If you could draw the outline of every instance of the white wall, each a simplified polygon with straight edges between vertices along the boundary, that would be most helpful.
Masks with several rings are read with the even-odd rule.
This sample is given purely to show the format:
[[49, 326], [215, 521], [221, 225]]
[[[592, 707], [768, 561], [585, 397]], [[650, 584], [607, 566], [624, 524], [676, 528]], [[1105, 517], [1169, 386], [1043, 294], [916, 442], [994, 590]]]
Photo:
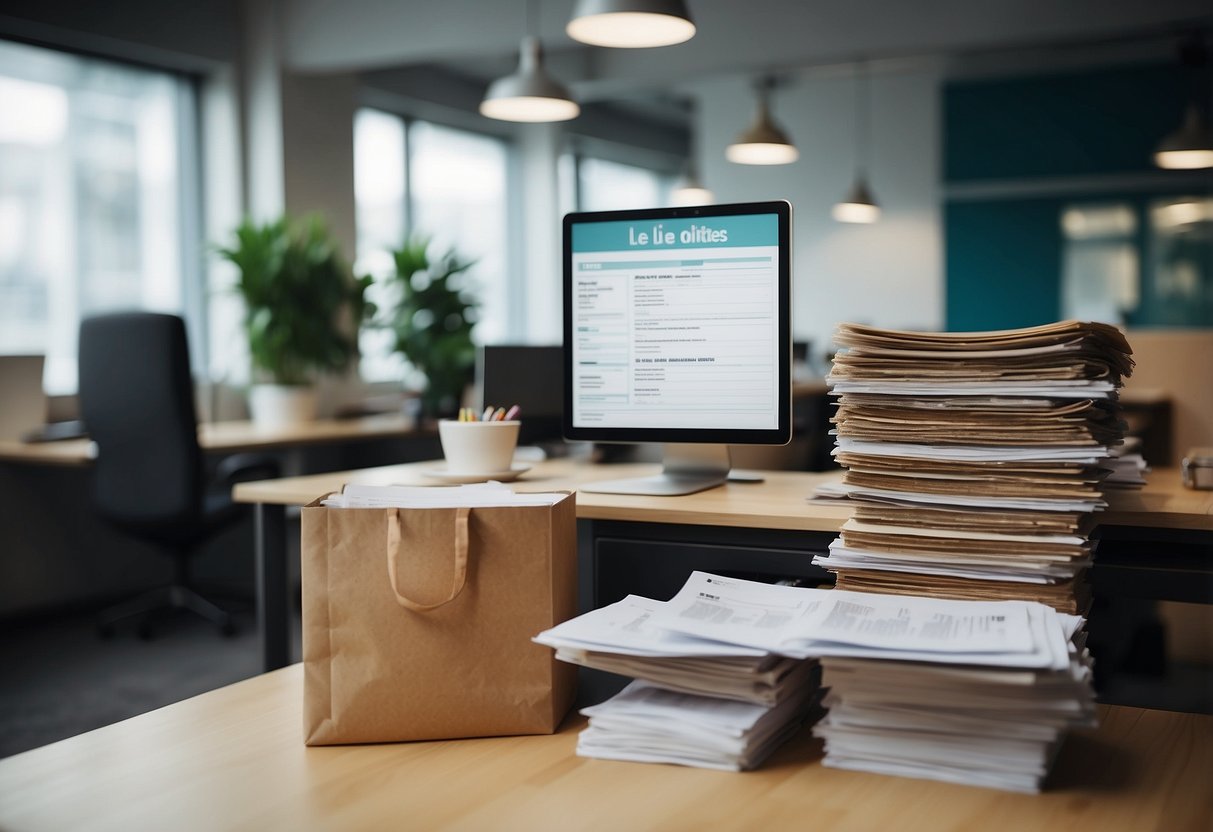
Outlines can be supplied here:
[[766, 167], [736, 165], [725, 160], [724, 149], [753, 119], [756, 104], [750, 78], [712, 80], [689, 89], [698, 99], [698, 160], [701, 176], [720, 202], [787, 198], [793, 205], [794, 337], [812, 339], [815, 352], [828, 342], [837, 322], [854, 321], [893, 327], [940, 328], [943, 317], [943, 271], [939, 184], [939, 74], [932, 69], [870, 78], [872, 152], [868, 178], [884, 213], [875, 225], [847, 225], [832, 220], [830, 209], [850, 189], [854, 167], [854, 89], [851, 74], [804, 76], [779, 89], [772, 98], [773, 118], [790, 134], [801, 155], [793, 165]]

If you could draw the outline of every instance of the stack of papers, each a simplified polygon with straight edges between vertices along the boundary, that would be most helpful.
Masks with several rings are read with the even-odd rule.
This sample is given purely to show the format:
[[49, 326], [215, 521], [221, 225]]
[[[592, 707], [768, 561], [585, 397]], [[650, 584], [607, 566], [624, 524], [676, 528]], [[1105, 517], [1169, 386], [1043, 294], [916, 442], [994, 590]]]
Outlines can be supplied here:
[[644, 680], [672, 691], [716, 697], [769, 707], [803, 695], [807, 686], [815, 686], [820, 673], [815, 663], [780, 657], [767, 650], [668, 632], [654, 625], [651, 619], [665, 607], [664, 602], [630, 595], [617, 603], [587, 613], [539, 634], [534, 641], [554, 648], [560, 660]]
[[1145, 475], [1150, 469], [1141, 452], [1141, 439], [1137, 437], [1127, 437], [1123, 444], [1114, 449], [1112, 457], [1102, 463], [1111, 470], [1104, 482], [1104, 486], [1135, 488], [1146, 484]]
[[1093, 723], [1090, 658], [1086, 651], [1082, 619], [1030, 601], [966, 601], [772, 585], [696, 572], [672, 600], [665, 602], [633, 597], [574, 619], [538, 635], [535, 641], [554, 647], [559, 657], [592, 667], [625, 668], [639, 679], [611, 700], [584, 710], [591, 722], [579, 739], [579, 755], [739, 770], [754, 767], [817, 711], [820, 665], [829, 714], [813, 731], [826, 740], [825, 765], [1024, 791], [1038, 791], [1066, 729]]
[[1094, 724], [1089, 662], [1081, 617], [1063, 614], [1046, 605], [1022, 601], [975, 602], [772, 586], [696, 572], [675, 598], [653, 613], [650, 623], [672, 634], [737, 643], [795, 657], [821, 656], [828, 714], [812, 730], [826, 741], [824, 765], [1027, 792], [1039, 791], [1067, 728]]
[[[778, 659], [821, 660], [829, 714], [813, 730], [826, 741], [825, 765], [1022, 791], [1038, 791], [1067, 728], [1094, 724], [1090, 660], [1084, 646], [1083, 619], [1030, 601], [963, 601], [776, 586], [695, 572], [674, 598], [665, 603], [632, 597], [560, 625], [535, 638], [567, 656], [580, 653], [592, 667], [595, 656], [627, 657], [648, 680], [635, 682], [613, 699], [584, 710], [591, 722], [579, 739], [579, 755], [740, 770], [755, 767], [815, 709], [816, 674], [779, 694], [755, 693], [771, 685], [754, 685], [762, 664]], [[682, 693], [657, 680], [679, 656], [699, 660], [700, 671], [678, 681]], [[708, 672], [711, 662], [727, 660], [739, 666], [715, 674]], [[737, 678], [749, 678], [750, 691], [740, 694]], [[730, 690], [730, 697], [692, 692]]]
[[1120, 416], [1117, 390], [1132, 368], [1129, 347], [1118, 330], [1105, 324], [1070, 322], [1027, 329], [980, 333], [916, 333], [842, 324], [835, 338], [847, 350], [836, 358], [829, 380], [838, 399], [835, 458], [848, 470], [842, 483], [818, 492], [858, 500], [858, 509], [828, 553], [813, 560], [836, 573], [838, 588], [965, 599], [1019, 599], [1039, 601], [1071, 614], [1086, 608], [1090, 598], [1083, 576], [1093, 557], [1092, 515], [1107, 506], [1102, 494], [1110, 478], [1126, 484], [1141, 483], [1142, 467], [1133, 458], [1117, 457], [1126, 426]]
[[591, 722], [579, 738], [578, 753], [583, 756], [646, 762], [656, 762], [745, 771], [759, 765], [777, 746], [797, 731], [820, 697], [820, 667], [816, 661], [777, 655], [766, 649], [693, 636], [667, 630], [652, 623], [666, 603], [630, 595], [622, 601], [585, 614], [539, 634], [534, 641], [555, 648], [557, 659], [636, 678], [634, 682], [607, 702], [582, 710]]
[[590, 717], [589, 725], [578, 737], [577, 752], [580, 756], [641, 762], [656, 762], [737, 771], [754, 769], [776, 748], [796, 733], [812, 706], [811, 700], [803, 698], [790, 699], [774, 707], [672, 691], [644, 681], [634, 681], [618, 694], [601, 704], [583, 709], [582, 713]]
[[695, 571], [677, 595], [654, 611], [647, 624], [674, 637], [689, 637], [767, 651], [777, 655], [800, 659], [834, 656], [959, 665], [1065, 670], [1070, 665], [1065, 633], [1082, 622], [1080, 618], [1062, 614], [1045, 605], [1024, 601], [966, 601], [772, 585]]
[[1090, 662], [1071, 642], [1070, 667], [1063, 670], [1023, 670], [839, 658], [824, 658], [828, 715], [812, 729], [826, 741], [825, 766], [1027, 792], [1039, 791], [1068, 728], [1096, 724], [1090, 688]]

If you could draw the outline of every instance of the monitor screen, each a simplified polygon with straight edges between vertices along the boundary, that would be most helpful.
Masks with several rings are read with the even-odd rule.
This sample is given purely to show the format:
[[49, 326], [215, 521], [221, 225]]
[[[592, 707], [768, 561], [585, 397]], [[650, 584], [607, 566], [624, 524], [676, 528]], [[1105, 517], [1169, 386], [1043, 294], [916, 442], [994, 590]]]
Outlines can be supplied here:
[[522, 445], [561, 440], [563, 404], [563, 350], [561, 346], [513, 345], [485, 345], [477, 353], [477, 386], [480, 392], [480, 409], [489, 406], [510, 408], [516, 404], [519, 408], [520, 429], [518, 441]]
[[684, 443], [781, 444], [790, 440], [790, 205], [786, 202], [759, 203], [568, 214], [563, 225], [565, 382], [564, 434], [571, 440]]
[[564, 218], [565, 438], [604, 441], [658, 441], [664, 443], [784, 444], [791, 437], [790, 372], [790, 205], [779, 202], [633, 211], [572, 213]]

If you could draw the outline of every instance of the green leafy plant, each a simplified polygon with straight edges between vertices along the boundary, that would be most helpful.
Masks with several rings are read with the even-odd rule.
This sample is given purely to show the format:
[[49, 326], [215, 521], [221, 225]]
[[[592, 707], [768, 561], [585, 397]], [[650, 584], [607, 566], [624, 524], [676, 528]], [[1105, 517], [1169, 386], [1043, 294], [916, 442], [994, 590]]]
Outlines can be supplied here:
[[355, 278], [320, 220], [313, 218], [294, 226], [286, 217], [260, 225], [246, 219], [234, 232], [235, 244], [219, 248], [219, 254], [237, 266], [240, 274], [236, 289], [246, 303], [245, 327], [255, 378], [287, 385], [309, 384], [317, 372], [340, 370], [357, 357], [357, 332], [362, 323], [375, 313], [364, 293], [373, 280], [368, 276]]
[[395, 296], [395, 303], [388, 311], [386, 325], [394, 334], [394, 349], [427, 378], [422, 396], [423, 412], [430, 417], [452, 414], [458, 406], [462, 392], [472, 379], [475, 357], [475, 347], [471, 335], [480, 303], [462, 286], [463, 275], [476, 261], [461, 259], [452, 248], [431, 261], [429, 237], [419, 235], [412, 238], [392, 253], [395, 269], [387, 282]]

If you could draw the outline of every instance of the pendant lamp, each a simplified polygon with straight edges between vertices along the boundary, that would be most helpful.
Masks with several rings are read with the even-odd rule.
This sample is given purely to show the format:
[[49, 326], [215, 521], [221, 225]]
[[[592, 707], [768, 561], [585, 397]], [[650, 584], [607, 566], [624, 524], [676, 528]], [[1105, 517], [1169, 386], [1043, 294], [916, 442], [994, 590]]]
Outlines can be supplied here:
[[726, 148], [726, 157], [729, 161], [740, 164], [763, 165], [776, 165], [792, 163], [798, 159], [799, 153], [786, 133], [772, 121], [769, 110], [769, 95], [774, 86], [773, 78], [765, 78], [757, 84], [758, 108], [754, 123]]
[[846, 197], [834, 206], [831, 214], [836, 221], [850, 223], [875, 223], [879, 218], [881, 210], [872, 194], [866, 178], [865, 170], [868, 164], [869, 142], [867, 73], [857, 68], [855, 84], [855, 106], [856, 170], [854, 182]]
[[1209, 104], [1210, 64], [1205, 32], [1190, 34], [1179, 45], [1179, 61], [1182, 80], [1186, 85], [1188, 102], [1182, 122], [1178, 129], [1165, 137], [1155, 149], [1154, 162], [1158, 167], [1166, 169], [1201, 169], [1213, 167], [1213, 134], [1207, 112], [1200, 103]]
[[578, 116], [581, 110], [566, 88], [547, 74], [543, 66], [541, 45], [538, 38], [529, 33], [535, 30], [531, 2], [526, 2], [527, 34], [521, 41], [519, 65], [515, 73], [496, 80], [489, 87], [479, 107], [480, 113], [487, 117], [506, 121], [535, 123], [566, 121]]
[[714, 202], [714, 195], [712, 191], [703, 186], [697, 174], [696, 167], [692, 164], [687, 167], [686, 175], [671, 194], [672, 205], [679, 206], [706, 205]]
[[578, 0], [572, 17], [566, 27], [567, 34], [575, 40], [591, 45], [618, 48], [645, 48], [672, 45], [684, 42], [692, 38], [697, 31], [683, 0]]
[[1179, 129], [1165, 138], [1158, 146], [1154, 155], [1155, 165], [1165, 169], [1200, 169], [1213, 167], [1213, 132], [1208, 121], [1195, 103], [1191, 103], [1187, 108], [1183, 122]]

